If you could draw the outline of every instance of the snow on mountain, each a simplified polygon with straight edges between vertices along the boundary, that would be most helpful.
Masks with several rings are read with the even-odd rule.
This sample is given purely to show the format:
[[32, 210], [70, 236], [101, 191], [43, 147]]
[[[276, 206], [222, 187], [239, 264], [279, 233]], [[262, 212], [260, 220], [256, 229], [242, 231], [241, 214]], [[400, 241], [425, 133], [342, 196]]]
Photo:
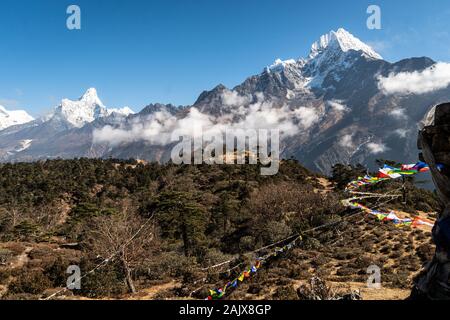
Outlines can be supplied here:
[[[92, 143], [95, 130], [107, 127], [115, 133], [112, 137], [129, 136], [135, 128], [139, 135], [147, 126], [149, 118], [161, 113], [168, 114], [171, 120], [189, 124], [191, 114], [195, 113], [218, 121], [217, 125], [246, 121], [259, 126], [271, 120], [271, 126], [287, 127], [294, 135], [281, 137], [281, 157], [289, 158], [293, 157], [312, 170], [329, 173], [335, 163], [371, 164], [379, 157], [400, 161], [416, 161], [415, 134], [407, 134], [415, 131], [428, 106], [449, 98], [450, 87], [423, 95], [415, 94], [405, 96], [385, 95], [379, 86], [378, 77], [407, 72], [421, 72], [436, 64], [433, 60], [425, 57], [405, 59], [395, 63], [386, 62], [371, 48], [343, 29], [322, 35], [311, 47], [311, 51], [305, 58], [284, 60], [278, 59], [259, 74], [251, 76], [231, 90], [220, 84], [210, 91], [203, 91], [193, 105], [180, 108], [171, 105], [151, 104], [136, 114], [129, 108], [107, 108], [98, 97], [96, 89], [89, 89], [79, 100], [64, 99], [52, 114], [28, 123], [0, 131], [0, 162], [11, 161], [30, 161], [39, 159], [85, 157], [143, 158], [152, 161], [166, 161], [170, 159], [171, 148], [160, 141], [135, 140], [122, 144]], [[395, 110], [404, 110], [407, 118], [396, 115]], [[158, 128], [167, 124], [158, 122]]]
[[347, 52], [351, 50], [357, 51], [361, 51], [366, 57], [378, 60], [384, 59], [376, 52], [369, 46], [354, 36], [343, 28], [340, 28], [336, 31], [332, 31], [329, 33], [321, 36], [319, 40], [314, 43], [311, 48], [311, 51], [308, 57], [310, 60], [315, 58], [326, 50], [328, 51], [331, 50], [338, 50], [343, 52]]
[[56, 109], [53, 115], [53, 119], [63, 119], [65, 120], [75, 127], [80, 128], [86, 124], [92, 122], [97, 119], [108, 116], [114, 113], [127, 116], [135, 112], [128, 107], [107, 109], [99, 98], [95, 88], [89, 88], [82, 97], [77, 100], [63, 99], [60, 105]]
[[361, 41], [345, 30], [341, 28], [336, 31], [332, 31], [329, 33], [321, 36], [319, 40], [312, 45], [310, 53], [308, 57], [304, 62], [303, 73], [308, 79], [307, 86], [312, 88], [333, 89], [333, 84], [324, 85], [325, 78], [329, 80], [327, 83], [340, 81], [342, 72], [354, 66], [357, 60], [363, 57], [369, 60], [381, 61], [383, 58], [369, 46]]
[[382, 57], [369, 46], [342, 28], [336, 31], [332, 31], [320, 37], [319, 40], [312, 44], [310, 52], [306, 58], [282, 60], [278, 59], [271, 65], [265, 68], [264, 73], [271, 75], [277, 82], [281, 82], [291, 90], [287, 93], [289, 97], [293, 96], [292, 90], [308, 88], [317, 88], [326, 89], [330, 87], [330, 83], [324, 84], [325, 79], [339, 81], [341, 73], [354, 65], [357, 60], [363, 57], [369, 60], [382, 60]]
[[290, 59], [286, 60], [276, 59], [274, 63], [271, 66], [267, 67], [267, 71], [271, 71], [275, 72], [284, 70], [288, 65], [294, 65], [297, 63], [294, 59]]
[[55, 109], [54, 117], [62, 118], [71, 124], [76, 127], [81, 127], [85, 124], [93, 121], [97, 118], [109, 115], [106, 108], [98, 97], [96, 89], [90, 87], [86, 92], [81, 98], [76, 101], [68, 99], [63, 99], [60, 105]]
[[29, 148], [30, 147], [33, 140], [31, 139], [25, 139], [27, 140], [22, 140], [19, 145], [16, 149], [16, 150], [14, 151], [19, 152], [23, 151]]
[[0, 130], [2, 130], [9, 127], [14, 125], [23, 124], [34, 120], [35, 119], [26, 112], [27, 111], [21, 110], [17, 110], [9, 111], [2, 106], [0, 106]]
[[126, 116], [133, 114], [135, 114], [135, 113], [131, 108], [127, 107], [122, 107], [124, 108], [111, 108], [107, 109], [108, 113], [110, 114], [114, 113]]

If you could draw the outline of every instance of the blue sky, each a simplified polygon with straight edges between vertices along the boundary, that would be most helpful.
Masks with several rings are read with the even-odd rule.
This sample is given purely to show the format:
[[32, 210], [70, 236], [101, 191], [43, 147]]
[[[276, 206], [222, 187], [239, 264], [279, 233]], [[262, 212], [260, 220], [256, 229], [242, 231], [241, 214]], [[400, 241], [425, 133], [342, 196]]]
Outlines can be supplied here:
[[[306, 56], [312, 43], [321, 35], [333, 29], [343, 27], [364, 41], [372, 45], [389, 61], [415, 56], [427, 56], [440, 61], [450, 61], [450, 2], [446, 0], [421, 1], [417, 0], [374, 1], [356, 0], [336, 1], [264, 0], [79, 0], [1, 0], [0, 5], [0, 104], [10, 109], [23, 108], [35, 116], [50, 111], [63, 97], [78, 98], [88, 87], [96, 87], [103, 102], [110, 107], [130, 106], [137, 112], [148, 103], [157, 102], [191, 105], [203, 90], [212, 88], [220, 83], [232, 88], [249, 76], [258, 73], [277, 58], [285, 59]], [[72, 3], [81, 7], [82, 30], [71, 31], [66, 28], [66, 9]], [[382, 11], [382, 30], [368, 30], [366, 26], [368, 4], [378, 4]]]

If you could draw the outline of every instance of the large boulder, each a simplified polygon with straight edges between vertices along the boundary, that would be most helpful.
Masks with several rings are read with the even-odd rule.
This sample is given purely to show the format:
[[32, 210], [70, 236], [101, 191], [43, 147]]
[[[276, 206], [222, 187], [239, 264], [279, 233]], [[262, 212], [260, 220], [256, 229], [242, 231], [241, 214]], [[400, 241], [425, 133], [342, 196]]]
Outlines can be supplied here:
[[450, 273], [450, 103], [445, 103], [432, 108], [423, 121], [423, 127], [419, 133], [418, 146], [422, 151], [421, 158], [429, 164], [435, 185], [440, 198], [444, 205], [445, 209], [440, 215], [433, 229], [433, 239], [436, 245], [436, 252], [432, 262], [427, 266], [426, 273], [417, 283], [417, 289], [429, 299], [446, 299], [450, 300], [450, 283], [449, 279]]

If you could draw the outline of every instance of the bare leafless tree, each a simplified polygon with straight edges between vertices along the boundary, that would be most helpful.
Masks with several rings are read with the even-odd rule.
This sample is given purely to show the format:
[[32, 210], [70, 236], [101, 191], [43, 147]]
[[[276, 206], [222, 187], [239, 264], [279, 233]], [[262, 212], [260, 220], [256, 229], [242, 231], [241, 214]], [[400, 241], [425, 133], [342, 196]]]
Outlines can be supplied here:
[[89, 247], [95, 255], [107, 260], [112, 257], [119, 260], [123, 269], [124, 276], [127, 285], [131, 293], [137, 293], [132, 276], [132, 270], [145, 260], [151, 256], [157, 244], [156, 226], [152, 218], [143, 218], [130, 210], [125, 209], [121, 212], [107, 216], [98, 217], [94, 219], [94, 228], [89, 233], [87, 242]]
[[4, 225], [3, 227], [9, 230], [14, 228], [15, 226], [19, 224], [22, 218], [22, 216], [21, 211], [14, 205], [12, 205], [8, 208], [0, 208], [0, 218], [2, 221]]

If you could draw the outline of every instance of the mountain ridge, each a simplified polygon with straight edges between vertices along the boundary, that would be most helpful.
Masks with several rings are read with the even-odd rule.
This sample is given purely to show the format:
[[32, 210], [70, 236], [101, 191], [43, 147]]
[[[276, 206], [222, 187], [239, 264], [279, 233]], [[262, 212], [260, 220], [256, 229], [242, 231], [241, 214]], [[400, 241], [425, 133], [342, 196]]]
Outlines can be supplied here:
[[[282, 128], [281, 155], [286, 158], [295, 157], [310, 169], [329, 174], [335, 163], [370, 164], [378, 157], [412, 162], [416, 159], [415, 138], [418, 123], [431, 105], [446, 99], [450, 92], [448, 87], [423, 94], [388, 94], [380, 86], [380, 77], [386, 78], [393, 74], [413, 72], [421, 72], [437, 64], [431, 59], [426, 57], [405, 59], [394, 63], [386, 61], [368, 45], [341, 28], [320, 37], [318, 41], [312, 44], [310, 53], [306, 58], [283, 60], [278, 59], [260, 73], [249, 77], [231, 89], [221, 84], [210, 90], [203, 91], [193, 105], [178, 107], [168, 104], [150, 104], [137, 113], [112, 111], [103, 105], [95, 89], [91, 88], [76, 102], [65, 98], [49, 120], [37, 120], [25, 126], [9, 128], [0, 132], [0, 161], [29, 161], [48, 158], [99, 157], [139, 158], [155, 161], [167, 161], [170, 157], [170, 133], [176, 129], [191, 130], [194, 123], [211, 130], [228, 126], [232, 128]], [[18, 147], [26, 142], [27, 148], [17, 153]]]

